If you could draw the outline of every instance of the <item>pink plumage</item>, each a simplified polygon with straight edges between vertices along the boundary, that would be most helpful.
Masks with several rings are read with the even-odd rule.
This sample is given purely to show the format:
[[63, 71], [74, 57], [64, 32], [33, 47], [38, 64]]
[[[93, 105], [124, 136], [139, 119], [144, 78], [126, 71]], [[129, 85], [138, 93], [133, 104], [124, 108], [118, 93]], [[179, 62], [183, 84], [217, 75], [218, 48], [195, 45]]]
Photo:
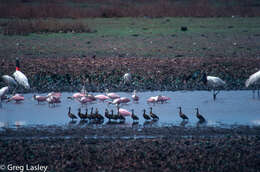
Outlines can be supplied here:
[[104, 95], [98, 95], [94, 96], [95, 98], [100, 100], [103, 101], [109, 99], [109, 97]]
[[157, 98], [155, 97], [151, 97], [147, 99], [147, 102], [152, 103], [153, 103], [157, 102]]
[[115, 93], [108, 93], [107, 95], [110, 99], [114, 99], [119, 98], [121, 97]]
[[82, 104], [85, 104], [89, 102], [92, 102], [93, 100], [84, 96], [85, 97], [81, 97], [80, 99], [77, 100]]
[[33, 98], [39, 102], [37, 103], [42, 102], [46, 101], [48, 97], [46, 96], [34, 95]]
[[19, 102], [24, 100], [24, 96], [23, 96], [20, 94], [16, 94], [7, 100], [9, 101], [7, 102], [14, 100], [15, 102]]
[[74, 93], [72, 96], [72, 98], [77, 99], [79, 99], [87, 95], [83, 94], [84, 93]]
[[49, 98], [51, 96], [59, 99], [61, 97], [61, 93], [59, 92], [52, 92], [47, 95]]
[[131, 113], [125, 109], [121, 108], [119, 110], [119, 114], [123, 116], [131, 116]]
[[126, 97], [122, 97], [121, 99], [120, 97], [120, 102], [122, 103], [126, 103], [130, 102], [130, 99]]

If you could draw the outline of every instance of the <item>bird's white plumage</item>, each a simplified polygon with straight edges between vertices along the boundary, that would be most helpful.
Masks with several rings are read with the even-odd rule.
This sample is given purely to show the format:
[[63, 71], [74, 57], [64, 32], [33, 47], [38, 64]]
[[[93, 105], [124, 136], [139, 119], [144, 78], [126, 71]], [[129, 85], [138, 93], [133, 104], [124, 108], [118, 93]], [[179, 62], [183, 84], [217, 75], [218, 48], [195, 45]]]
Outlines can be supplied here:
[[13, 73], [13, 75], [15, 79], [19, 84], [23, 86], [27, 89], [31, 88], [30, 87], [30, 85], [29, 85], [27, 77], [21, 72], [22, 71], [17, 70]]
[[207, 76], [207, 84], [212, 87], [217, 87], [225, 85], [225, 82], [221, 79], [219, 77], [211, 76]]
[[1, 102], [1, 98], [7, 93], [9, 88], [6, 86], [7, 87], [2, 87], [0, 90], [0, 100]]
[[125, 73], [123, 77], [124, 83], [130, 83], [132, 79], [132, 77], [130, 73], [126, 73], [126, 75]]
[[17, 83], [14, 78], [8, 75], [3, 75], [2, 78], [7, 84], [11, 86], [12, 85], [13, 86], [17, 86]]
[[250, 76], [246, 81], [245, 83], [246, 87], [247, 87], [254, 84], [260, 84], [260, 71], [257, 72], [251, 75]]

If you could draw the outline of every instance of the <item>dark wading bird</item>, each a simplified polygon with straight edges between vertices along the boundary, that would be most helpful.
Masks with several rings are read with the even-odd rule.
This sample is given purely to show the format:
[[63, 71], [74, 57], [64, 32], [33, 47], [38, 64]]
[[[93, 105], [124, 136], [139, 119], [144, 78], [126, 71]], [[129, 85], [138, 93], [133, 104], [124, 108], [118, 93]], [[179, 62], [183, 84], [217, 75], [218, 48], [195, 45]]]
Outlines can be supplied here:
[[85, 112], [85, 118], [88, 119], [89, 119], [88, 110], [86, 107]]
[[96, 116], [93, 112], [93, 108], [92, 106], [90, 114], [88, 116], [89, 120], [95, 120], [95, 116]]
[[132, 113], [131, 116], [134, 122], [138, 121], [139, 120], [138, 115], [137, 117], [134, 113], [134, 109], [132, 109]]
[[78, 118], [72, 113], [71, 112], [71, 107], [69, 107], [68, 116], [68, 117], [72, 119], [72, 122], [75, 118], [76, 119]]
[[199, 109], [198, 108], [194, 108], [196, 109], [196, 116], [199, 120], [199, 123], [204, 123], [206, 121], [204, 117], [199, 113]]
[[78, 117], [82, 120], [86, 120], [87, 116], [85, 114], [81, 113], [81, 109], [79, 107], [78, 112]]
[[150, 115], [153, 119], [154, 120], [159, 120], [159, 117], [155, 114], [152, 112], [152, 107], [150, 107]]
[[188, 120], [189, 118], [182, 112], [182, 108], [180, 107], [178, 107], [179, 111], [179, 116], [184, 120]]
[[118, 114], [115, 114], [114, 116], [114, 112], [112, 108], [111, 113], [111, 119], [116, 120], [120, 119], [119, 118]]
[[151, 119], [149, 115], [147, 113], [146, 115], [146, 110], [144, 108], [143, 112], [143, 116], [145, 120], [150, 120]]
[[100, 114], [99, 113], [97, 108], [96, 107], [95, 118], [99, 121], [103, 121], [104, 119], [104, 117]]
[[216, 99], [217, 94], [221, 91], [220, 90], [216, 90], [217, 88], [225, 85], [225, 82], [221, 79], [219, 77], [211, 76], [207, 76], [206, 73], [204, 73], [201, 80], [207, 87], [212, 89], [213, 91], [213, 100], [217, 100]]
[[108, 109], [105, 109], [105, 117], [110, 121], [111, 121], [112, 117], [111, 113], [110, 115]]

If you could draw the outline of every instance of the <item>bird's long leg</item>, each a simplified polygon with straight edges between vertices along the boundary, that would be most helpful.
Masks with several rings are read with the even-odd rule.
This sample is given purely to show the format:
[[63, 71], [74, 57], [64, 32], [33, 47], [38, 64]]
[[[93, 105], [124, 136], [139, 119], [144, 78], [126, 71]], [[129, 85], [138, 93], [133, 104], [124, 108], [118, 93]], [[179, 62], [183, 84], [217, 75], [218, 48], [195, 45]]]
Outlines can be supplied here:
[[12, 93], [14, 96], [16, 92], [16, 91], [19, 86], [18, 84], [14, 89]]
[[217, 94], [221, 91], [219, 90], [215, 91], [214, 89], [213, 94], [213, 99], [216, 100], [216, 98]]
[[220, 91], [219, 89], [215, 94], [217, 95]]

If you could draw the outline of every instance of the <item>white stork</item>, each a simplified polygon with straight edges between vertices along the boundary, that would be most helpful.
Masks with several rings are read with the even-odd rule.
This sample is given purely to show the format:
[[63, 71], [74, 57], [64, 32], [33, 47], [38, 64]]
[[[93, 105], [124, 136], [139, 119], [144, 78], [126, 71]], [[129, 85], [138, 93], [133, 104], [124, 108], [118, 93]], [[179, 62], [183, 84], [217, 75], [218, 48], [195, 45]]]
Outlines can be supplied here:
[[124, 83], [125, 84], [130, 84], [132, 79], [131, 73], [127, 72], [129, 73], [125, 73], [123, 77]]
[[20, 59], [16, 58], [16, 70], [13, 74], [13, 75], [15, 79], [18, 83], [19, 84], [26, 88], [27, 89], [31, 88], [30, 87], [30, 85], [29, 85], [27, 77], [20, 71], [20, 65], [19, 60]]
[[7, 83], [9, 87], [11, 86], [15, 86], [16, 88], [17, 84], [17, 83], [14, 78], [8, 75], [3, 75], [2, 77], [3, 81]]
[[2, 87], [0, 90], [0, 107], [2, 107], [2, 99], [8, 91], [9, 88], [6, 86], [7, 87]]
[[[246, 87], [250, 87], [248, 86], [253, 85], [257, 86], [258, 85], [259, 86], [260, 82], [260, 71], [257, 72], [251, 75], [250, 76], [246, 81], [245, 84]], [[257, 89], [258, 91], [258, 97], [259, 95], [259, 87]], [[253, 92], [254, 94], [255, 90], [253, 90]]]
[[220, 91], [221, 90], [216, 91], [217, 88], [225, 85], [226, 84], [225, 81], [224, 81], [218, 77], [212, 76], [208, 76], [204, 73], [202, 78], [202, 82], [206, 85], [213, 90], [213, 100], [215, 100], [217, 95]]

